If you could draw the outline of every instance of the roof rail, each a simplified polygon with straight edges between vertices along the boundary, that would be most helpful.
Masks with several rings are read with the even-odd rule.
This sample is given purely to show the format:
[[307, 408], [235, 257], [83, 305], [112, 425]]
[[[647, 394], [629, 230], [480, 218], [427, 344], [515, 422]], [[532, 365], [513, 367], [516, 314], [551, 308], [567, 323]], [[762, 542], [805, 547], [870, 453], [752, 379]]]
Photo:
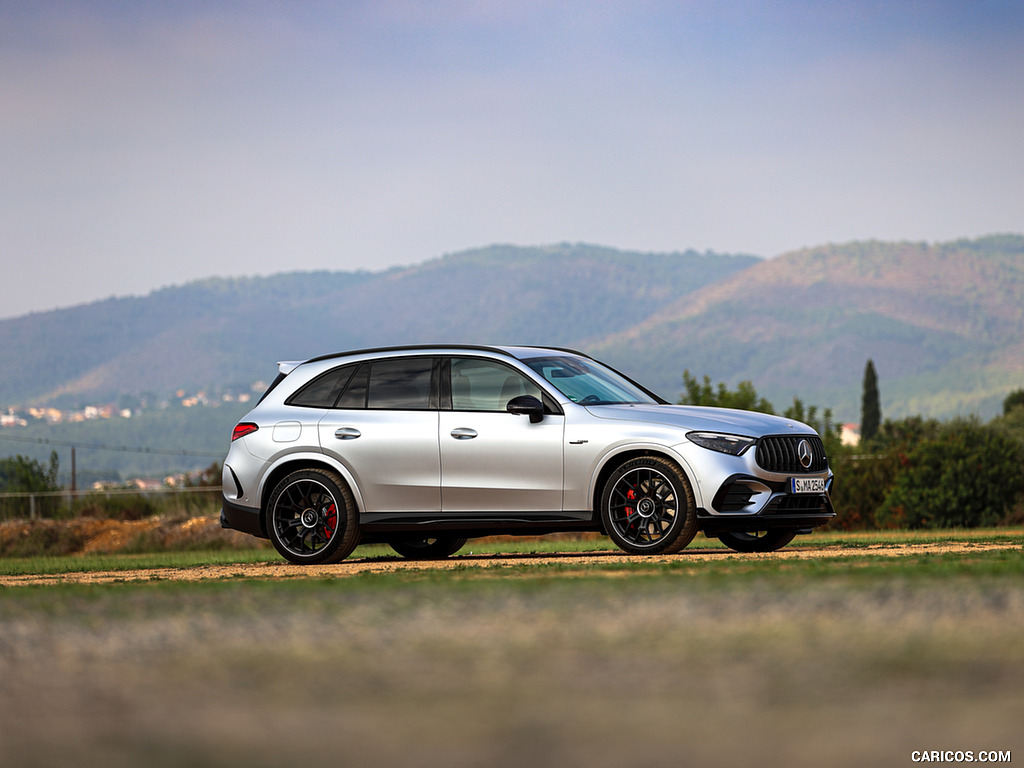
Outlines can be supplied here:
[[417, 351], [435, 350], [441, 348], [465, 350], [488, 351], [514, 357], [510, 352], [500, 347], [488, 345], [464, 344], [422, 344], [408, 345], [386, 346], [345, 351], [327, 354], [311, 358], [304, 362], [315, 362], [343, 357], [366, 354], [374, 354], [384, 352]]

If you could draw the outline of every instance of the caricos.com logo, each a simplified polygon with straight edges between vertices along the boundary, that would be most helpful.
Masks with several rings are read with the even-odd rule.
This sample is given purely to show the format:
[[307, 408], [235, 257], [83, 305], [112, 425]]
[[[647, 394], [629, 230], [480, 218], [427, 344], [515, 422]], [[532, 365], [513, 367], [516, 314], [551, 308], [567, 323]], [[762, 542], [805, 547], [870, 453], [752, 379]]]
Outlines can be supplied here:
[[986, 750], [976, 752], [971, 750], [916, 750], [911, 753], [911, 760], [916, 763], [932, 762], [949, 763], [972, 763], [976, 762], [1003, 763], [1012, 763], [1011, 750], [1004, 751]]

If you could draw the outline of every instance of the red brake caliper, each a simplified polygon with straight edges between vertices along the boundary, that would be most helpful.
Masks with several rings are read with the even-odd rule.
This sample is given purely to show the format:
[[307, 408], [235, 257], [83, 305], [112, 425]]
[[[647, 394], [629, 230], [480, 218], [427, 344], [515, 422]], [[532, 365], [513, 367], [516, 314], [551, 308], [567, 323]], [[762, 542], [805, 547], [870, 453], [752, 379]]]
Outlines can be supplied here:
[[[636, 493], [634, 489], [628, 490], [626, 495], [627, 499], [632, 500], [636, 500]], [[635, 511], [634, 507], [630, 506], [626, 506], [625, 510], [626, 510], [627, 517], [631, 516]]]
[[336, 507], [332, 502], [327, 509], [326, 523], [325, 527], [328, 538], [333, 535], [337, 524], [337, 512]]

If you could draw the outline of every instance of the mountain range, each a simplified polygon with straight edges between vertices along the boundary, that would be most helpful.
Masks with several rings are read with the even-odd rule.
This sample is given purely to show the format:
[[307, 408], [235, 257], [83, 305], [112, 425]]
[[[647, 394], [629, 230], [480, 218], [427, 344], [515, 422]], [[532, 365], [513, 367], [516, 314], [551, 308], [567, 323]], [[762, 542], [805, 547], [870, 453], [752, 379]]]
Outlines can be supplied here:
[[215, 278], [162, 289], [143, 297], [117, 298], [0, 321], [0, 407], [100, 402], [128, 394], [251, 384], [275, 376], [277, 360], [300, 359], [334, 351], [390, 344], [449, 342], [557, 345], [577, 348], [609, 362], [673, 401], [679, 394], [683, 370], [732, 385], [747, 379], [781, 411], [797, 396], [808, 404], [831, 408], [839, 420], [858, 421], [864, 365], [872, 358], [878, 373], [883, 416], [995, 414], [1009, 391], [1024, 387], [1024, 235], [998, 235], [944, 243], [870, 241], [815, 247], [770, 258], [689, 251], [666, 254], [638, 253], [582, 244], [523, 247], [496, 245], [441, 257], [421, 264], [377, 272], [289, 272], [268, 277]]

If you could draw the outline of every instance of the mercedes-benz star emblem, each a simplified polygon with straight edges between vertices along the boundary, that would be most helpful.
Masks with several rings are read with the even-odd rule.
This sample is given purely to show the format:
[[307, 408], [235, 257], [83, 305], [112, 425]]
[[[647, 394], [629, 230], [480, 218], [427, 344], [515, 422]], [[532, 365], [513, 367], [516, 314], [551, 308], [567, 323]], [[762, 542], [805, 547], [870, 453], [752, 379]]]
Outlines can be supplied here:
[[806, 469], [810, 468], [813, 458], [812, 450], [809, 441], [805, 439], [801, 439], [798, 445], [797, 454], [801, 465]]

